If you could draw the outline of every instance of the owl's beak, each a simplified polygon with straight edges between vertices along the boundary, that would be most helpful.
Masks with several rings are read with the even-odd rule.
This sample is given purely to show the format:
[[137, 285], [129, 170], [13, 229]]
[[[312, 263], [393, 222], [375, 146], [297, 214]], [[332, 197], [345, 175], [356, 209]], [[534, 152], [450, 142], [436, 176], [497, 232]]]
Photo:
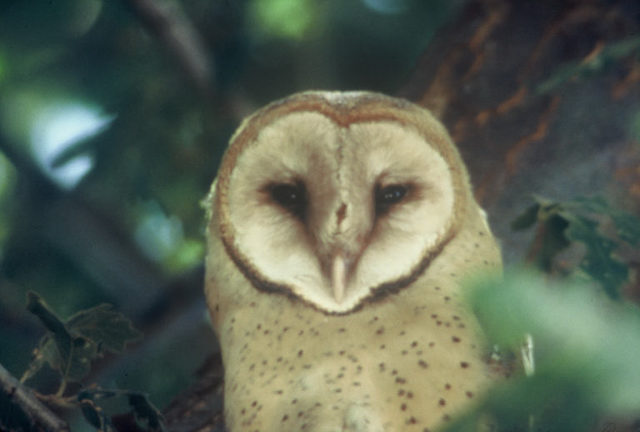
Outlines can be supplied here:
[[347, 264], [345, 259], [342, 254], [338, 253], [332, 258], [331, 269], [331, 282], [333, 293], [334, 298], [337, 303], [341, 303], [344, 297], [346, 283], [347, 271]]

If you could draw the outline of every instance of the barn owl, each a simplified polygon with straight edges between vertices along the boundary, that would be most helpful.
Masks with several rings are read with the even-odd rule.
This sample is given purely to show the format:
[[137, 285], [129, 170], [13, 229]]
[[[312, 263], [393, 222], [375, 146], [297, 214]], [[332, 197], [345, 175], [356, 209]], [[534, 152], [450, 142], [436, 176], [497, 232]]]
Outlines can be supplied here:
[[220, 342], [225, 372], [225, 420], [229, 431], [395, 432], [402, 431], [433, 431], [473, 403], [493, 379], [486, 362], [487, 348], [474, 316], [463, 302], [462, 280], [479, 271], [500, 271], [501, 255], [483, 212], [474, 199], [465, 167], [445, 128], [428, 111], [406, 101], [370, 92], [304, 92], [271, 104], [246, 119], [233, 136], [205, 204], [208, 214], [205, 290], [214, 328]]

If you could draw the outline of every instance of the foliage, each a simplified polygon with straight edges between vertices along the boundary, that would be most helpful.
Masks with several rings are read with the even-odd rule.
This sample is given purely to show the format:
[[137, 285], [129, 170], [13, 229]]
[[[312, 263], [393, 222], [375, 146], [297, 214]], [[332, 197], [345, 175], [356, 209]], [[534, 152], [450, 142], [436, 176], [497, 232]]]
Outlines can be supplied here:
[[[86, 387], [80, 386], [91, 369], [91, 364], [108, 353], [121, 353], [127, 344], [139, 339], [141, 335], [122, 314], [114, 311], [110, 305], [104, 304], [78, 312], [66, 320], [60, 319], [37, 293], [28, 292], [27, 309], [38, 318], [47, 330], [33, 353], [33, 359], [21, 379], [22, 384], [32, 380], [37, 389], [38, 383], [38, 374], [46, 364], [59, 375], [59, 386], [55, 394], [39, 397], [49, 404], [62, 407], [75, 407], [79, 409], [88, 423], [98, 430], [106, 432], [118, 430], [114, 426], [111, 414], [103, 409], [101, 402], [116, 398], [125, 398], [130, 406], [130, 415], [138, 430], [157, 431], [163, 430], [161, 413], [150, 403], [145, 394], [136, 391], [104, 389], [94, 385]], [[0, 404], [0, 410], [20, 412], [18, 408], [7, 402]], [[70, 382], [76, 384], [75, 391], [68, 392]], [[26, 425], [17, 430], [31, 430]], [[30, 424], [26, 418], [24, 424]]]
[[28, 292], [28, 298], [27, 309], [41, 320], [42, 324], [47, 328], [48, 332], [40, 341], [34, 353], [33, 359], [21, 380], [25, 381], [34, 376], [47, 363], [60, 374], [61, 380], [57, 395], [62, 396], [68, 382], [80, 382], [90, 370], [91, 362], [103, 356], [106, 351], [121, 353], [127, 343], [139, 339], [141, 335], [124, 316], [112, 310], [112, 305], [104, 304], [79, 312], [64, 322], [52, 312], [40, 296], [33, 292]]
[[[630, 281], [629, 263], [624, 262], [623, 251], [638, 247], [640, 243], [640, 223], [634, 215], [611, 207], [601, 198], [578, 198], [565, 202], [555, 202], [538, 196], [535, 203], [513, 222], [512, 228], [516, 230], [524, 230], [537, 224], [536, 235], [529, 252], [529, 260], [542, 271], [553, 274], [569, 274], [584, 281], [593, 281], [598, 283], [611, 298], [619, 298], [621, 290]], [[577, 265], [561, 268], [562, 264], [557, 262], [559, 256], [564, 250], [579, 242], [583, 247], [575, 253]]]
[[640, 37], [634, 36], [628, 38], [605, 46], [601, 46], [599, 50], [595, 50], [586, 61], [568, 63], [557, 68], [553, 71], [547, 79], [537, 86], [536, 91], [539, 95], [550, 93], [566, 82], [572, 79], [585, 79], [602, 72], [604, 69], [613, 65], [622, 58], [626, 57], [633, 53], [637, 57], [640, 52]]
[[[613, 420], [626, 421], [640, 417], [640, 374], [637, 364], [640, 353], [640, 307], [622, 299], [619, 288], [629, 279], [629, 264], [619, 260], [614, 254], [624, 246], [637, 247], [640, 239], [640, 221], [632, 215], [609, 206], [601, 198], [579, 198], [566, 202], [555, 202], [537, 197], [536, 203], [513, 223], [514, 230], [536, 226], [536, 233], [529, 256], [531, 266], [527, 269], [511, 270], [501, 279], [488, 279], [472, 282], [469, 299], [490, 339], [500, 346], [517, 350], [527, 334], [534, 340], [535, 372], [530, 376], [516, 376], [496, 385], [476, 409], [448, 425], [443, 431], [475, 431], [478, 423], [489, 421], [498, 431], [521, 432], [580, 432], [602, 430], [618, 430]], [[562, 274], [554, 273], [554, 262], [561, 251], [572, 247], [578, 242], [584, 248], [574, 268], [564, 267]], [[565, 277], [577, 274], [581, 277]]]

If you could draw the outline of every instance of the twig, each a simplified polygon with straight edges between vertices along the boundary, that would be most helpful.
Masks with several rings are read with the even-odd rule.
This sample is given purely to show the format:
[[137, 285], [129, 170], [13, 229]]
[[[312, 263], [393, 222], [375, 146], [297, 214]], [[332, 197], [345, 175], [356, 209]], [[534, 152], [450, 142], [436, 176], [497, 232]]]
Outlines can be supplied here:
[[27, 415], [34, 425], [51, 432], [70, 432], [68, 424], [51, 411], [49, 408], [36, 398], [33, 392], [28, 387], [24, 386], [0, 364], [0, 390], [6, 394], [8, 398], [20, 406], [26, 415]]
[[124, 0], [131, 8], [148, 31], [157, 38], [175, 58], [194, 85], [200, 91], [208, 98], [212, 96], [214, 85], [214, 71], [212, 59], [206, 54], [201, 38], [181, 9], [178, 4], [157, 0]]

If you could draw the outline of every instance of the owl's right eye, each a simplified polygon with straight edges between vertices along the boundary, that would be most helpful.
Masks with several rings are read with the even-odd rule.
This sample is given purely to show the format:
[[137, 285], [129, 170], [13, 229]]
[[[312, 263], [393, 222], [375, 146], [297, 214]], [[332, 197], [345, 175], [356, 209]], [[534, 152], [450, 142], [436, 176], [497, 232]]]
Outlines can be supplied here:
[[274, 184], [269, 187], [269, 192], [272, 199], [276, 204], [290, 212], [295, 216], [302, 220], [306, 217], [307, 197], [306, 190], [303, 183], [298, 182], [293, 184], [288, 183]]

